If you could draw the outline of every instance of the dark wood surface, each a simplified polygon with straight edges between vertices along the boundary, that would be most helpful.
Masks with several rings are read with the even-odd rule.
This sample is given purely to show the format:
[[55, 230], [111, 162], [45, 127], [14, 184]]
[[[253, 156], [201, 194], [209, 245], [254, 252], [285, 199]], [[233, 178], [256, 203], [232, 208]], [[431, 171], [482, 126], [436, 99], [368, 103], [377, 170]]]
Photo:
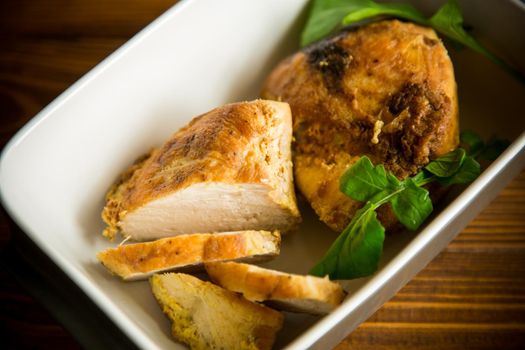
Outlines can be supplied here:
[[[389, 302], [338, 345], [337, 349], [496, 349], [523, 348], [525, 344], [525, 170], [506, 187], [492, 203], [435, 259]], [[2, 0], [0, 4], [0, 148], [27, 121], [77, 79], [173, 4], [174, 0], [45, 0]], [[75, 349], [81, 346], [57, 321], [67, 322], [59, 315], [52, 316], [32, 296], [42, 300], [46, 295], [23, 283], [33, 278], [18, 267], [18, 256], [13, 247], [13, 235], [3, 214], [0, 223], [0, 347], [45, 349], [49, 348]]]

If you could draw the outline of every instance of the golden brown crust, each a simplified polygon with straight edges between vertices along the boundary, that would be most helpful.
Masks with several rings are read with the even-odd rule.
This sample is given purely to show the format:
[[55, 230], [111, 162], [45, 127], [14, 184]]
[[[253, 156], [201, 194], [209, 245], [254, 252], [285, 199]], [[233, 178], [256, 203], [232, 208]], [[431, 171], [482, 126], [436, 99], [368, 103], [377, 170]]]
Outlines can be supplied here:
[[118, 231], [117, 227], [122, 209], [121, 207], [129, 181], [137, 170], [141, 169], [144, 164], [151, 156], [154, 150], [151, 150], [150, 152], [140, 157], [127, 169], [120, 175], [118, 180], [111, 186], [106, 195], [106, 203], [102, 213], [102, 218], [109, 226], [103, 231], [103, 235], [112, 241], [114, 239]]
[[262, 90], [262, 97], [288, 102], [292, 108], [294, 131], [294, 168], [297, 185], [319, 215], [333, 229], [340, 231], [347, 225], [351, 216], [360, 205], [339, 192], [338, 184], [341, 174], [362, 155], [368, 155], [374, 163], [381, 163], [400, 178], [414, 174], [431, 160], [457, 147], [458, 141], [458, 115], [456, 87], [452, 65], [445, 48], [433, 30], [413, 24], [390, 20], [375, 23], [342, 33], [332, 38], [319, 42], [284, 60], [269, 76]]
[[[247, 299], [255, 301], [270, 301], [279, 302], [279, 305], [292, 311], [299, 311], [317, 314], [323, 314], [339, 305], [345, 297], [345, 293], [340, 285], [325, 278], [284, 273], [247, 264], [230, 262], [205, 263], [207, 273], [214, 282], [231, 291], [242, 293]], [[306, 308], [301, 308], [301, 303], [305, 303]]]
[[277, 332], [282, 328], [284, 316], [279, 312], [259, 304], [247, 300], [241, 296], [208, 282], [202, 281], [192, 276], [179, 273], [171, 273], [160, 275], [154, 275], [150, 280], [153, 293], [163, 311], [172, 322], [172, 333], [175, 338], [187, 344], [193, 349], [218, 349], [267, 350], [271, 349], [276, 337]]
[[251, 102], [232, 103], [215, 109], [195, 118], [187, 125], [179, 130], [165, 143], [157, 149], [153, 150], [146, 160], [127, 171], [124, 179], [111, 189], [107, 196], [106, 206], [103, 213], [103, 219], [109, 226], [104, 233], [111, 238], [120, 229], [119, 224], [127, 213], [151, 201], [168, 195], [197, 183], [208, 182], [217, 182], [229, 184], [245, 183], [262, 184], [269, 187], [270, 191], [269, 195], [276, 204], [289, 211], [292, 226], [300, 220], [294, 193], [290, 147], [291, 139], [291, 118], [288, 104], [272, 101], [256, 100]]
[[170, 238], [161, 239], [151, 242], [122, 245], [115, 248], [105, 250], [98, 253], [97, 258], [108, 270], [126, 280], [133, 279], [145, 279], [155, 272], [198, 266], [205, 262], [222, 261], [264, 256], [268, 259], [279, 254], [280, 246], [280, 236], [279, 232], [257, 231], [242, 231], [237, 232], [218, 234], [201, 234], [181, 235]]

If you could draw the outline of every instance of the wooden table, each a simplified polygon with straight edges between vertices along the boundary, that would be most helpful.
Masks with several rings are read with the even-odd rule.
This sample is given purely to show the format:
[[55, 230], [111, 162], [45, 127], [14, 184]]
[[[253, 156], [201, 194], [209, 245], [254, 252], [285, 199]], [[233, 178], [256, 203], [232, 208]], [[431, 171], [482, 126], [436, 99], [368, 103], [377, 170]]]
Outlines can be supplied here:
[[[341, 343], [336, 349], [404, 349], [413, 348], [436, 349], [500, 349], [519, 348], [525, 346], [525, 170], [431, 263], [394, 297]], [[27, 121], [77, 79], [173, 4], [174, 0], [45, 0], [2, 0], [0, 4], [0, 108], [1, 118], [0, 137], [1, 147]], [[4, 334], [0, 343], [13, 348], [49, 348], [72, 349], [79, 348], [78, 344], [19, 283], [28, 272], [18, 273], [18, 255], [10, 251], [13, 239], [4, 216], [0, 222], [0, 330]], [[42, 298], [42, 292], [31, 289], [31, 293]], [[7, 270], [14, 270], [14, 276]]]

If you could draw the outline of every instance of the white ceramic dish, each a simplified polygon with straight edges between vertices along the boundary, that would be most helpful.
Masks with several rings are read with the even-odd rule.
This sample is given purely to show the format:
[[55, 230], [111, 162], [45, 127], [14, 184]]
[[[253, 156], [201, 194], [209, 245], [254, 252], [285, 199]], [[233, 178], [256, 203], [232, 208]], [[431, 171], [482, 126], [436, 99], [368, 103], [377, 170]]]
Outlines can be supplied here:
[[[96, 261], [95, 252], [112, 245], [99, 236], [103, 226], [100, 216], [105, 191], [123, 168], [139, 155], [158, 144], [194, 116], [224, 103], [256, 97], [263, 78], [278, 61], [297, 48], [298, 35], [305, 13], [305, 1], [194, 0], [182, 2], [167, 12], [81, 79], [41, 112], [17, 134], [5, 149], [0, 163], [0, 187], [4, 206], [22, 229], [139, 347], [150, 349], [181, 348], [169, 335], [169, 323], [156, 304], [146, 282], [122, 283], [107, 273]], [[525, 164], [525, 124], [522, 109], [525, 87], [476, 54], [465, 50], [453, 54], [459, 86], [463, 127], [473, 129], [485, 135], [496, 133], [514, 140], [512, 146], [471, 185], [452, 201], [417, 234], [400, 235], [387, 241], [380, 271], [371, 278], [355, 280], [347, 284], [350, 294], [342, 306], [324, 319], [289, 314], [277, 345], [294, 349], [315, 348], [324, 349], [333, 346], [386, 301], [432, 259]], [[282, 256], [268, 265], [287, 271], [304, 273], [319, 259], [335, 236], [321, 224], [309, 210], [303, 208], [304, 223], [300, 233], [285, 238]], [[521, 39], [503, 40], [524, 31], [525, 18], [519, 3], [512, 1], [484, 14], [485, 18], [494, 19], [503, 16], [509, 34], [493, 32], [474, 15], [470, 22], [493, 46], [523, 68], [525, 63], [520, 56]], [[466, 18], [482, 10], [466, 1]]]

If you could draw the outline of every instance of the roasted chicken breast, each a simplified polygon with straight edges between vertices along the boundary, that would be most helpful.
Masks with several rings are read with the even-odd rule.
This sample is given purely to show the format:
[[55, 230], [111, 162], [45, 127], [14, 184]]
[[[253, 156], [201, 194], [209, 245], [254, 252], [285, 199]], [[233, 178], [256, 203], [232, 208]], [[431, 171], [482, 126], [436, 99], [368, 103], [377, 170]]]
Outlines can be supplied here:
[[104, 236], [112, 237], [119, 231], [125, 236], [137, 240], [151, 240], [180, 234], [250, 230], [278, 230], [286, 232], [294, 227], [301, 219], [296, 205], [292, 174], [291, 147], [292, 130], [290, 109], [286, 103], [271, 101], [257, 100], [251, 102], [235, 103], [223, 106], [195, 118], [186, 126], [179, 130], [165, 143], [125, 172], [117, 183], [108, 193], [102, 216], [108, 227], [104, 232]]
[[[400, 178], [415, 174], [431, 160], [452, 150], [458, 145], [458, 114], [456, 86], [452, 65], [445, 47], [432, 29], [394, 20], [387, 20], [344, 31], [333, 37], [314, 44], [287, 58], [274, 69], [263, 86], [262, 94], [264, 98], [288, 102], [292, 109], [294, 137], [293, 143], [295, 180], [299, 189], [323, 221], [336, 231], [342, 231], [361, 204], [348, 198], [339, 191], [339, 180], [344, 171], [362, 155], [367, 155], [376, 164], [382, 163], [390, 171]], [[388, 227], [395, 221], [387, 208], [379, 217]]]
[[259, 231], [240, 231], [236, 232], [209, 233], [182, 235], [160, 239], [155, 241], [121, 245], [97, 253], [98, 260], [111, 272], [125, 280], [134, 280], [145, 279], [156, 273], [168, 271], [199, 271], [204, 263], [222, 261], [240, 261], [259, 262], [272, 259], [280, 253], [281, 238], [279, 232]]
[[252, 350], [267, 350], [271, 349], [276, 337], [277, 332], [282, 328], [284, 317], [282, 313], [257, 303], [249, 301], [241, 296], [211, 283], [203, 281], [190, 275], [179, 273], [169, 273], [165, 274], [157, 274], [151, 277], [150, 282], [153, 293], [163, 311], [172, 322], [171, 330], [174, 337], [189, 346], [193, 350], [201, 350], [208, 349], [212, 350], [227, 349]]
[[339, 284], [326, 278], [304, 275], [290, 274], [243, 263], [231, 262], [214, 262], [204, 264], [211, 280], [228, 290], [239, 293], [249, 300], [258, 302], [265, 301], [271, 306], [281, 310], [296, 312], [301, 312], [319, 315], [327, 314], [341, 304], [345, 296], [345, 292]]

